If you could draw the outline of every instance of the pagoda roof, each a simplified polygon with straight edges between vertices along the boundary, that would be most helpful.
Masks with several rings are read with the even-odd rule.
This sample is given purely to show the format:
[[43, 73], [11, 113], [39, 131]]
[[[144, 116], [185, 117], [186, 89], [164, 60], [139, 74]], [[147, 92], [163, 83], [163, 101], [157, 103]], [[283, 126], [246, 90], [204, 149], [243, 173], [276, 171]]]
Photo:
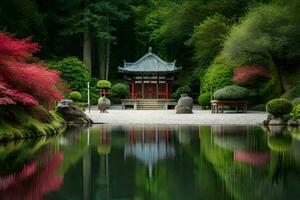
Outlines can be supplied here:
[[127, 62], [124, 61], [124, 65], [123, 67], [119, 67], [119, 72], [126, 73], [174, 73], [178, 71], [181, 71], [182, 67], [176, 67], [175, 64], [176, 61], [171, 62], [167, 62], [163, 60], [159, 57], [156, 54], [152, 53], [152, 49], [150, 46], [148, 53], [146, 54], [141, 58], [135, 62], [131, 63]]

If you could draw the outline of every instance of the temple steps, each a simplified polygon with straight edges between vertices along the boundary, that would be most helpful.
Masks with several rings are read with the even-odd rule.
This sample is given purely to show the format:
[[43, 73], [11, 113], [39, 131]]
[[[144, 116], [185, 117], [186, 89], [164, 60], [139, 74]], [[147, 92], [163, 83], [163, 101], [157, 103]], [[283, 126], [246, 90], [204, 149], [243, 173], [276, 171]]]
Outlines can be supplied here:
[[163, 110], [165, 109], [165, 105], [164, 102], [161, 102], [153, 100], [143, 100], [145, 101], [141, 101], [137, 103], [137, 109], [140, 110]]

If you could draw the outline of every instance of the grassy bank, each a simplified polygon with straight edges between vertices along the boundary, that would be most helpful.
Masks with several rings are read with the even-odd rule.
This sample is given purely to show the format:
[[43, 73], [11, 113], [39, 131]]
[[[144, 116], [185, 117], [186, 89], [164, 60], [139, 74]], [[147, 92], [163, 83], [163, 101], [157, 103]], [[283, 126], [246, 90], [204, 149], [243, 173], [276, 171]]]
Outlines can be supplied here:
[[45, 136], [53, 135], [58, 134], [63, 131], [66, 126], [64, 119], [63, 119], [53, 111], [48, 111], [41, 106], [37, 106], [25, 108], [18, 106], [9, 106], [0, 108], [0, 141], [5, 141], [17, 139]]

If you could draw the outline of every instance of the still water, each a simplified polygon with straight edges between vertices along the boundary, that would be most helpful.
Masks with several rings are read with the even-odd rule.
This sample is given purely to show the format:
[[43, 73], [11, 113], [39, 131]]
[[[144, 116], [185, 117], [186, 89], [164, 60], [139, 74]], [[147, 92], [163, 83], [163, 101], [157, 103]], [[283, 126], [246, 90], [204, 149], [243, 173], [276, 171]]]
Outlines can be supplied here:
[[63, 134], [57, 137], [34, 140], [12, 142], [0, 145], [0, 200], [17, 200], [21, 199], [32, 200], [44, 199], [51, 200], [75, 200], [79, 199], [124, 200], [186, 200], [203, 199], [207, 200], [248, 199], [300, 199], [300, 129], [277, 129], [267, 130], [258, 126], [180, 126], [142, 125], [138, 126], [104, 125], [97, 125], [87, 129], [79, 128], [70, 128]]

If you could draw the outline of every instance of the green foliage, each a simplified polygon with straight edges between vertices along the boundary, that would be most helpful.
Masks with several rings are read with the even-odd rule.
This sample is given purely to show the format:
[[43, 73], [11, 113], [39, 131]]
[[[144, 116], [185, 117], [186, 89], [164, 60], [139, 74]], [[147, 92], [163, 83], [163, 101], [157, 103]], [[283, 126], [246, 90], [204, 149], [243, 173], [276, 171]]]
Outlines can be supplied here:
[[204, 94], [199, 95], [198, 99], [197, 99], [200, 105], [205, 107], [210, 106], [211, 96], [211, 95], [207, 93], [202, 93]]
[[300, 83], [297, 84], [290, 89], [285, 92], [281, 97], [281, 98], [285, 98], [291, 100], [298, 97], [300, 98]]
[[289, 100], [281, 98], [277, 98], [272, 100], [267, 103], [266, 108], [267, 112], [271, 114], [275, 117], [280, 117], [287, 114], [290, 114], [293, 108], [293, 106], [291, 102]]
[[60, 133], [63, 129], [62, 128], [65, 123], [65, 121], [53, 111], [48, 112], [46, 109], [41, 106], [26, 108], [17, 105], [15, 106], [10, 106], [9, 108], [5, 108], [5, 112], [0, 116], [0, 141], [6, 140], [18, 139], [31, 137], [47, 136]]
[[300, 119], [300, 104], [298, 104], [294, 106], [292, 112], [291, 113], [291, 117], [294, 119]]
[[275, 92], [277, 96], [284, 91], [284, 87], [283, 72], [293, 69], [294, 63], [290, 64], [289, 60], [293, 60], [299, 58], [300, 41], [299, 34], [300, 28], [296, 22], [300, 20], [299, 10], [300, 6], [300, 2], [296, 0], [280, 1], [273, 1], [268, 4], [262, 4], [250, 10], [243, 20], [233, 28], [224, 45], [223, 51], [227, 60], [238, 64], [243, 63], [265, 63], [269, 68], [272, 75], [271, 83], [277, 87]]
[[48, 61], [47, 66], [51, 69], [55, 69], [60, 71], [61, 73], [61, 78], [65, 80], [66, 82], [67, 87], [74, 91], [78, 91], [82, 93], [85, 88], [87, 88], [87, 83], [89, 80], [89, 74], [87, 68], [82, 61], [75, 57], [67, 57], [62, 60], [58, 61]]
[[181, 94], [186, 94], [191, 95], [192, 92], [189, 86], [185, 85], [186, 86], [182, 86], [178, 88], [177, 89], [172, 95], [172, 98], [179, 99], [181, 96]]
[[209, 17], [202, 22], [202, 23], [195, 27], [192, 36], [187, 43], [194, 46], [194, 58], [198, 65], [197, 70], [201, 72], [196, 74], [201, 75], [207, 67], [213, 60], [216, 55], [221, 51], [223, 46], [223, 42], [228, 31], [228, 19], [227, 19], [221, 15], [217, 14]]
[[99, 80], [97, 83], [97, 87], [104, 89], [103, 88], [109, 89], [110, 87], [111, 89], [111, 82], [110, 82], [106, 80]]
[[268, 139], [268, 145], [271, 150], [278, 152], [284, 152], [291, 148], [292, 142], [292, 138], [291, 134], [283, 134], [285, 135], [276, 136], [278, 135], [272, 136], [271, 135]]
[[75, 102], [75, 105], [81, 108], [85, 108], [89, 106], [87, 105], [89, 104], [80, 102]]
[[112, 97], [123, 98], [124, 98], [130, 94], [129, 87], [127, 84], [121, 83], [117, 83], [113, 85], [111, 89], [112, 93]]
[[214, 99], [219, 100], [243, 100], [247, 99], [249, 93], [247, 89], [243, 87], [235, 85], [230, 85], [232, 86], [227, 86], [223, 88], [216, 91], [215, 90], [214, 96], [213, 94]]
[[77, 91], [73, 91], [69, 93], [70, 99], [74, 101], [75, 102], [76, 102], [80, 101], [82, 97], [80, 93]]
[[233, 67], [230, 65], [225, 64], [225, 60], [221, 54], [220, 56], [216, 57], [213, 63], [209, 66], [204, 75], [201, 82], [200, 89], [201, 93], [208, 93], [212, 95], [214, 91], [224, 87], [232, 84], [232, 75]]
[[299, 105], [300, 103], [300, 97], [294, 99], [290, 102], [294, 105]]
[[69, 34], [69, 35], [81, 33], [86, 33], [90, 29], [94, 35], [96, 37], [112, 42], [116, 41], [116, 37], [112, 34], [115, 29], [113, 21], [123, 21], [129, 18], [128, 11], [128, 5], [129, 1], [127, 0], [120, 1], [108, 0], [102, 0], [104, 1], [91, 2], [87, 3], [85, 7], [81, 11], [76, 13], [67, 19], [66, 22], [70, 27], [64, 31], [64, 34]]

